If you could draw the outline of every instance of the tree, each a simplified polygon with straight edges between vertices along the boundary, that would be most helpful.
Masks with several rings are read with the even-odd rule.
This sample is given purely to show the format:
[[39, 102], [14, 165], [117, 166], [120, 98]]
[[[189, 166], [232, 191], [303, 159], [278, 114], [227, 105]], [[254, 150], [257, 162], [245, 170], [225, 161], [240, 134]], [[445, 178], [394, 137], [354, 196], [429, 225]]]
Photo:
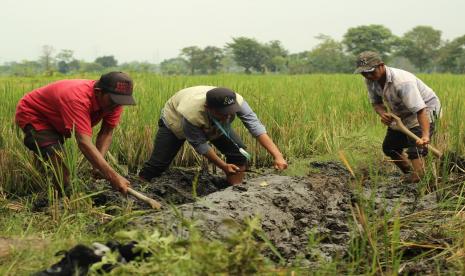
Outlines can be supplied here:
[[347, 56], [344, 52], [342, 43], [336, 41], [330, 37], [322, 34], [316, 37], [321, 41], [308, 55], [310, 66], [312, 72], [327, 73], [332, 73], [343, 72], [347, 73], [352, 72], [354, 68], [354, 58]]
[[384, 59], [387, 59], [392, 50], [393, 45], [396, 43], [397, 39], [390, 30], [382, 25], [376, 25], [365, 25], [347, 29], [349, 30], [345, 34], [342, 42], [345, 46], [348, 52], [354, 55], [357, 55], [362, 52], [367, 50], [376, 51], [380, 53]]
[[308, 51], [304, 51], [304, 52], [294, 54], [290, 54], [287, 58], [287, 64], [288, 72], [291, 74], [304, 74], [311, 73], [311, 68], [309, 56], [309, 52]]
[[445, 43], [445, 45], [438, 50], [438, 62], [437, 60], [438, 71], [442, 72], [461, 73], [465, 73], [465, 35]]
[[65, 74], [69, 72], [74, 69], [79, 69], [79, 67], [75, 68], [76, 62], [72, 62], [76, 59], [73, 58], [73, 52], [74, 51], [65, 49], [60, 51], [61, 52], [56, 55], [57, 65], [57, 70], [61, 73]]
[[162, 74], [173, 75], [177, 75], [188, 74], [190, 70], [186, 63], [185, 59], [180, 58], [178, 57], [179, 58], [174, 58], [165, 60], [160, 63], [160, 70]]
[[189, 46], [191, 47], [186, 47], [181, 50], [181, 52], [180, 56], [185, 58], [186, 63], [189, 68], [191, 76], [192, 75], [194, 75], [196, 71], [202, 67], [202, 63], [203, 55], [202, 49], [196, 46]]
[[9, 68], [10, 74], [16, 76], [33, 76], [39, 74], [42, 70], [43, 66], [40, 62], [24, 60], [20, 63], [14, 62], [7, 64]]
[[208, 46], [203, 49], [202, 53], [202, 57], [201, 66], [202, 73], [217, 73], [221, 68], [221, 64], [223, 56], [223, 50], [220, 48], [212, 46]]
[[263, 72], [265, 68], [265, 61], [267, 54], [264, 46], [262, 45], [254, 39], [243, 37], [239, 37], [237, 38], [233, 38], [233, 42], [227, 44], [227, 47], [231, 49], [236, 63], [241, 66], [245, 68], [245, 73], [250, 74], [252, 68], [259, 72]]
[[233, 52], [232, 54], [232, 49], [227, 47], [223, 49], [223, 56], [221, 62], [221, 67], [223, 72], [232, 72], [237, 73], [242, 72], [245, 70], [235, 62]]
[[265, 57], [264, 61], [266, 68], [264, 69], [274, 72], [282, 71], [286, 69], [285, 67], [286, 58], [288, 54], [288, 51], [282, 46], [281, 42], [277, 40], [274, 40], [264, 45], [264, 49], [266, 54], [266, 59]]
[[52, 55], [54, 51], [54, 49], [52, 46], [48, 45], [44, 45], [42, 48], [42, 55], [40, 58], [40, 63], [42, 64], [43, 68], [43, 69], [47, 75], [51, 75], [53, 72], [54, 60]]
[[105, 68], [100, 63], [92, 62], [91, 63], [85, 62], [81, 62], [80, 66], [80, 70], [83, 72], [102, 72]]
[[436, 58], [438, 50], [441, 44], [441, 31], [436, 30], [429, 26], [417, 26], [411, 30], [404, 34], [404, 35], [400, 41], [399, 54], [408, 58], [421, 72], [428, 71], [432, 71], [432, 66], [433, 62]]
[[158, 65], [147, 62], [143, 62], [133, 61], [134, 62], [130, 62], [124, 63], [118, 66], [119, 69], [123, 71], [134, 72], [158, 72]]
[[112, 67], [116, 67], [118, 63], [114, 56], [112, 55], [108, 56], [104, 56], [96, 58], [94, 62], [101, 65], [102, 67], [107, 68]]
[[67, 63], [71, 62], [73, 59], [73, 54], [74, 54], [72, 50], [64, 49], [63, 49], [56, 55], [56, 59], [59, 60], [63, 61]]
[[80, 69], [81, 62], [79, 60], [75, 59], [72, 60], [72, 61], [67, 64], [70, 72], [73, 71], [79, 71]]
[[69, 67], [67, 63], [63, 61], [58, 61], [57, 64], [57, 68], [58, 72], [63, 73], [61, 74], [65, 74], [69, 72]]
[[198, 73], [204, 74], [215, 73], [219, 71], [221, 67], [221, 61], [223, 57], [223, 52], [221, 48], [216, 47], [212, 46], [208, 46], [203, 49], [196, 46], [192, 46], [181, 49], [180, 57], [184, 59], [189, 69], [191, 75]]

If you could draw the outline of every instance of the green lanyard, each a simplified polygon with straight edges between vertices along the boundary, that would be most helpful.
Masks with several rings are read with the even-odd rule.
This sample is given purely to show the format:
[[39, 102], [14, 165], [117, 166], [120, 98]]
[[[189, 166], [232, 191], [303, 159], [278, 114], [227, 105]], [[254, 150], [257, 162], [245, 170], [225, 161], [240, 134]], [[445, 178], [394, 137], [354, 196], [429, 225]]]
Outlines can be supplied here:
[[251, 154], [250, 154], [245, 150], [238, 145], [230, 135], [230, 133], [231, 127], [229, 122], [226, 127], [228, 130], [227, 132], [226, 129], [212, 116], [210, 116], [210, 117], [218, 129], [235, 145], [238, 149], [241, 154], [249, 161], [251, 160]]

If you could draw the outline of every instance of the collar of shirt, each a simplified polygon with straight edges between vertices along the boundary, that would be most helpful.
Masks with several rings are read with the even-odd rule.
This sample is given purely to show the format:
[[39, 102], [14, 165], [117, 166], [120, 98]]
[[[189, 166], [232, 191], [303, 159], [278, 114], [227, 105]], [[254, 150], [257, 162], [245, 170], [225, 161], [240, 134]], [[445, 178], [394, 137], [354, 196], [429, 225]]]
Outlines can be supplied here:
[[392, 83], [393, 81], [393, 74], [390, 68], [391, 67], [389, 67], [385, 65], [386, 77], [386, 83]]

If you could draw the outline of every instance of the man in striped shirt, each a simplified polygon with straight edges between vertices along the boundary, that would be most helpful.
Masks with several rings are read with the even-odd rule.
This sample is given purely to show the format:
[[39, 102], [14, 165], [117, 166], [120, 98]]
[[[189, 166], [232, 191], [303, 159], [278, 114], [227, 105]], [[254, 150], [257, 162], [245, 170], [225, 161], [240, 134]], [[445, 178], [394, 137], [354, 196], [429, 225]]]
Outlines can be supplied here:
[[[364, 76], [370, 101], [375, 111], [380, 117], [382, 123], [388, 126], [386, 135], [383, 144], [383, 152], [392, 159], [397, 166], [407, 175], [404, 179], [408, 182], [419, 182], [424, 174], [424, 164], [423, 157], [428, 154], [427, 146], [430, 142], [431, 137], [434, 132], [435, 125], [435, 121], [440, 114], [441, 108], [439, 99], [433, 90], [411, 73], [403, 70], [386, 66], [378, 53], [370, 51], [365, 51], [358, 56], [356, 73], [360, 73]], [[407, 128], [421, 139], [415, 141], [403, 133], [395, 130], [390, 127], [393, 119], [388, 110], [399, 117]], [[407, 158], [402, 152], [406, 148]]]

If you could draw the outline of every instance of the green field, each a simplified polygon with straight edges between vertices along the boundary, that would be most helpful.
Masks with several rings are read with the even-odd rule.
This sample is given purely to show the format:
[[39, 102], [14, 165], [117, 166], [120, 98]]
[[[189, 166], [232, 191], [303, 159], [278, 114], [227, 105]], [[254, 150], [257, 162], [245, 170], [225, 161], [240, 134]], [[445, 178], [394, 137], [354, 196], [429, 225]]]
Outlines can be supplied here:
[[[369, 104], [366, 89], [360, 75], [247, 76], [233, 75], [167, 77], [147, 74], [133, 74], [135, 97], [139, 105], [126, 108], [120, 126], [116, 129], [110, 152], [116, 158], [111, 161], [132, 174], [136, 173], [150, 154], [160, 112], [166, 100], [177, 91], [188, 86], [209, 85], [229, 87], [244, 96], [265, 126], [269, 134], [284, 154], [290, 165], [288, 174], [300, 175], [307, 172], [302, 163], [311, 159], [338, 160], [341, 150], [354, 170], [357, 180], [360, 172], [383, 162], [381, 144], [385, 130]], [[94, 232], [87, 232], [85, 227], [102, 219], [106, 210], [94, 208], [79, 186], [84, 186], [89, 179], [89, 166], [77, 152], [73, 141], [67, 141], [67, 148], [70, 153], [68, 163], [74, 173], [72, 182], [76, 187], [73, 195], [65, 202], [64, 207], [50, 213], [30, 212], [32, 202], [37, 193], [50, 193], [50, 181], [33, 166], [33, 157], [22, 144], [22, 133], [14, 124], [15, 107], [22, 95], [36, 87], [44, 85], [59, 78], [0, 78], [0, 199], [0, 237], [43, 240], [47, 245], [18, 250], [0, 260], [0, 274], [27, 274], [51, 264], [51, 257], [55, 251], [72, 246], [79, 242], [88, 243], [94, 240], [112, 237], [117, 230], [124, 229], [124, 224], [112, 223], [111, 228], [105, 226], [97, 227]], [[378, 225], [388, 218], [371, 215], [367, 207], [367, 222], [364, 233], [354, 239], [353, 249], [355, 253], [351, 258], [338, 260], [320, 266], [321, 272], [367, 274], [393, 274], [402, 262], [402, 247], [397, 241], [396, 232], [409, 222], [398, 217], [391, 229], [382, 229]], [[440, 149], [465, 154], [465, 108], [465, 75], [438, 75], [434, 74], [418, 76], [437, 93], [443, 106], [443, 115], [439, 122], [433, 143]], [[442, 244], [447, 249], [427, 256], [431, 262], [444, 261], [456, 273], [465, 271], [465, 242], [463, 238], [464, 223], [456, 219], [462, 217], [463, 197], [461, 193], [446, 192], [441, 201], [442, 223], [447, 226], [445, 231], [450, 238], [448, 244]], [[265, 151], [259, 147], [241, 124], [234, 122], [253, 156], [253, 166], [258, 167], [270, 166], [272, 161]], [[209, 256], [203, 251], [226, 252], [230, 249], [214, 241], [207, 241], [198, 236], [198, 240], [191, 240], [190, 262], [196, 263], [195, 250], [199, 250], [199, 256]], [[286, 266], [252, 258], [247, 265], [256, 266], [256, 272], [270, 271], [284, 275], [294, 270], [304, 273], [310, 268], [300, 268], [296, 265]], [[175, 166], [199, 166], [200, 158], [194, 154], [191, 148], [186, 146], [175, 161]], [[202, 271], [206, 274], [229, 273], [228, 266], [216, 267], [205, 265]], [[159, 263], [174, 261], [178, 255], [186, 254], [172, 248], [172, 252], [166, 249], [166, 259], [160, 258]], [[131, 210], [122, 209], [114, 221], [131, 215]], [[237, 242], [254, 244], [246, 236], [237, 237]], [[447, 187], [447, 176], [436, 180]], [[428, 174], [435, 175], [431, 159]], [[76, 78], [99, 78], [95, 75], [76, 76]], [[181, 266], [173, 273], [184, 273]], [[425, 183], [423, 194], [428, 193], [429, 189]], [[239, 265], [230, 259], [221, 261]], [[425, 225], [439, 223], [425, 221]], [[16, 204], [20, 210], [14, 211]]]

